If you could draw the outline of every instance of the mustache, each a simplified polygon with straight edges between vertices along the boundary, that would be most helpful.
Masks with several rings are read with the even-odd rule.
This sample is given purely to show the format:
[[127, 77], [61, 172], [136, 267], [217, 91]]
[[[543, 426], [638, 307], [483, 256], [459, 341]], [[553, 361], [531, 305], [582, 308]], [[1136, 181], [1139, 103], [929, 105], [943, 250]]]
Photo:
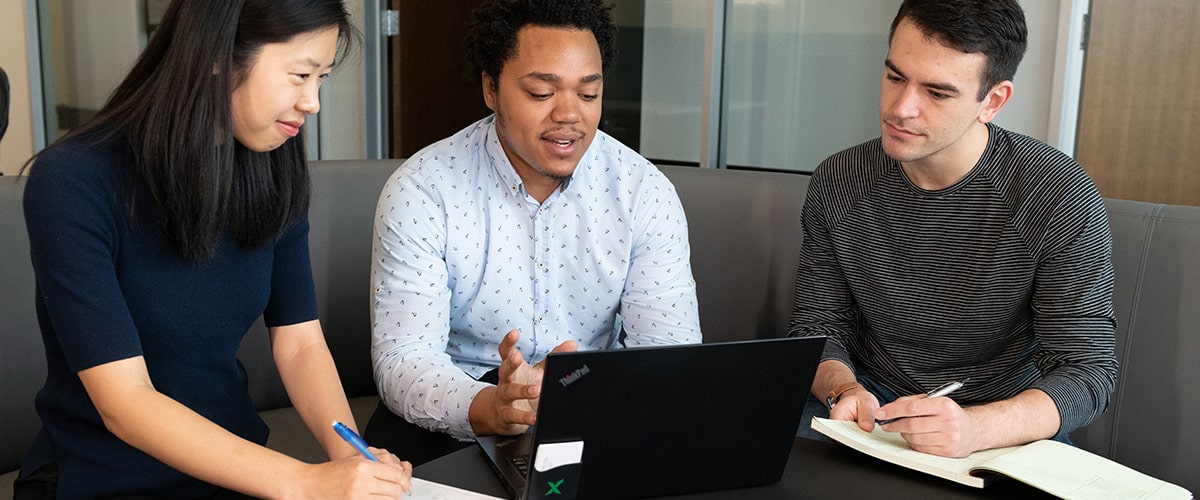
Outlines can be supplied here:
[[587, 135], [582, 131], [573, 126], [568, 126], [566, 127], [558, 127], [545, 131], [539, 135], [543, 137], [551, 135], [574, 135], [580, 137]]

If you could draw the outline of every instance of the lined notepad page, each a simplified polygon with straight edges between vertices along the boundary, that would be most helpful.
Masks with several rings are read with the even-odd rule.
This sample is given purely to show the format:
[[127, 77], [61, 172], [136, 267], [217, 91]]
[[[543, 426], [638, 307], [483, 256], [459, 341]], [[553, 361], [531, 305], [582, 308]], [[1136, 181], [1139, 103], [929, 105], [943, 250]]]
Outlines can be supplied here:
[[996, 472], [1065, 499], [1121, 498], [1126, 499], [1192, 499], [1191, 493], [1179, 486], [1155, 478], [1090, 452], [1059, 442], [1043, 440], [1021, 446], [981, 451], [960, 459], [941, 457], [913, 451], [898, 433], [885, 432], [877, 425], [871, 433], [863, 432], [855, 422], [814, 418], [812, 427], [835, 440], [874, 457], [971, 486], [983, 487], [986, 479], [969, 474], [974, 470]]
[[1056, 496], [1069, 499], [1118, 498], [1127, 499], [1189, 499], [1193, 496], [1184, 488], [1152, 477], [1108, 459], [1069, 445], [1044, 439], [1019, 448], [1003, 456], [994, 458], [982, 466], [1039, 488]]

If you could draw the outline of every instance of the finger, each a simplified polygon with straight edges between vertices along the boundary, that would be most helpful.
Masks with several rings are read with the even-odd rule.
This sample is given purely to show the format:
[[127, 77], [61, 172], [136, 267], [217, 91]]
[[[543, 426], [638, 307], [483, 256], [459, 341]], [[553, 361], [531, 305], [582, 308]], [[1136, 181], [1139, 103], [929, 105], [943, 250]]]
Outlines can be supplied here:
[[519, 331], [515, 329], [508, 332], [503, 338], [498, 348], [498, 352], [502, 359], [506, 359], [513, 350], [520, 338]]
[[[903, 418], [888, 424], [886, 428], [890, 431], [910, 435], [923, 435], [930, 439], [936, 439], [941, 440], [958, 434], [957, 424], [952, 418], [948, 418], [944, 415], [933, 415], [922, 412], [922, 414]], [[923, 444], [929, 444], [928, 440], [919, 442]]]
[[920, 401], [921, 409], [931, 414], [940, 414], [951, 413], [961, 408], [950, 396], [941, 396], [933, 398], [925, 398]]
[[915, 411], [914, 404], [920, 401], [924, 396], [905, 396], [897, 399], [879, 408], [875, 413], [875, 418], [881, 420], [893, 420], [920, 415], [920, 413]]
[[926, 417], [943, 418], [952, 413], [958, 406], [952, 400], [945, 397], [929, 398], [917, 396], [898, 399], [894, 404], [898, 404], [899, 409], [904, 417]]
[[514, 365], [514, 369], [520, 367], [525, 364], [525, 361], [523, 355], [519, 350], [513, 349], [509, 357], [512, 361]]
[[412, 477], [410, 471], [406, 471], [397, 466], [389, 466], [385, 473], [378, 474], [374, 477], [377, 481], [376, 491], [370, 493], [370, 497], [401, 498], [411, 495], [412, 487]]
[[859, 427], [863, 430], [869, 432], [874, 431], [875, 421], [875, 412], [871, 410], [865, 402], [856, 400], [854, 401], [858, 406], [857, 416], [856, 420]]
[[501, 412], [501, 416], [507, 423], [531, 426], [536, 424], [536, 414], [532, 412], [522, 410], [515, 407], [510, 406], [505, 408]]
[[524, 364], [523, 356], [517, 349], [512, 349], [502, 360], [498, 375], [500, 384], [508, 381], [515, 380], [515, 376], [517, 372]]
[[955, 452], [954, 442], [940, 433], [933, 432], [915, 433], [905, 432], [900, 435], [906, 441], [913, 450], [929, 454], [941, 456], [966, 456]]
[[412, 476], [412, 466], [410, 462], [406, 461], [401, 461], [399, 464], [403, 472], [403, 476], [400, 480], [399, 483], [404, 492], [411, 494], [412, 484], [411, 480]]
[[529, 386], [515, 382], [509, 381], [501, 383], [497, 387], [497, 393], [500, 403], [505, 406], [510, 406], [514, 401], [518, 400], [529, 399]]
[[401, 461], [397, 456], [385, 449], [372, 447], [368, 447], [368, 449], [377, 459], [381, 463], [392, 465], [398, 465]]
[[829, 409], [830, 419], [845, 421], [856, 420], [856, 415], [849, 400], [844, 400], [839, 402]]
[[[573, 340], [569, 340], [560, 344], [552, 349], [551, 353], [577, 352], [578, 348], [578, 342]], [[541, 362], [537, 363], [536, 368], [543, 371], [545, 362], [544, 358]]]
[[551, 352], [555, 353], [568, 352], [574, 352], [578, 350], [578, 342], [574, 340], [569, 340], [564, 342], [553, 348]]

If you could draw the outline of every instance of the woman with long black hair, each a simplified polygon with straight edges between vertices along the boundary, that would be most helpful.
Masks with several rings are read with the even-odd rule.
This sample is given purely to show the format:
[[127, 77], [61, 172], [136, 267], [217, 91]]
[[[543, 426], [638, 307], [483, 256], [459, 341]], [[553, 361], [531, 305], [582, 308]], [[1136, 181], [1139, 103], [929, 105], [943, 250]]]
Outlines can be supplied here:
[[[378, 463], [360, 456], [330, 428], [331, 421], [354, 422], [318, 320], [307, 245], [309, 190], [303, 139], [304, 118], [319, 111], [318, 88], [355, 37], [342, 0], [175, 0], [135, 66], [92, 121], [36, 155], [25, 188], [25, 211], [37, 284], [36, 305], [48, 359], [48, 378], [35, 403], [44, 426], [23, 461], [15, 498], [169, 497], [196, 498], [242, 494], [259, 497], [312, 498], [398, 496], [409, 488], [411, 467], [383, 449], [371, 449]], [[246, 372], [235, 357], [242, 337], [260, 315], [269, 327], [274, 358], [290, 399], [332, 460], [309, 465], [263, 447], [268, 432], [247, 395]]]

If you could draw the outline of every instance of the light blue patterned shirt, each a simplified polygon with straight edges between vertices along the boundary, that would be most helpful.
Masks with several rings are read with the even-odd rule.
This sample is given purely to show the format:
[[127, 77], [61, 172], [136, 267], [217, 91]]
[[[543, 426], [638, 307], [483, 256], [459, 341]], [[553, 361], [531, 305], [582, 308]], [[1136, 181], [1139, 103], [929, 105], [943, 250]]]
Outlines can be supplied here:
[[543, 360], [552, 348], [568, 340], [578, 340], [581, 351], [617, 347], [622, 326], [626, 333], [625, 346], [700, 342], [701, 338], [685, 214], [673, 186], [649, 161], [599, 130], [570, 180], [539, 204], [526, 190], [497, 139], [491, 116], [421, 151], [404, 163], [384, 186], [377, 209], [372, 265], [373, 364], [380, 395], [392, 411], [423, 427], [466, 439], [474, 436], [467, 416], [472, 399], [487, 385], [474, 379], [501, 364], [497, 348], [505, 333], [517, 328], [522, 336], [517, 347], [529, 364]]

